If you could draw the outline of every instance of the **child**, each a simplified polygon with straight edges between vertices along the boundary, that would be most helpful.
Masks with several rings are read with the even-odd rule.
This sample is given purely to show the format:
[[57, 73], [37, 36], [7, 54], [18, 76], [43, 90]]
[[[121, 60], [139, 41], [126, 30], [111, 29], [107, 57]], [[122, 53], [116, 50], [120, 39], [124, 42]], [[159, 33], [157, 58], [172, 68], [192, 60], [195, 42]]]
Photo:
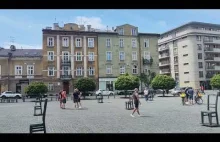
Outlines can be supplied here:
[[186, 97], [185, 91], [183, 90], [180, 95], [180, 96], [182, 99], [182, 104], [185, 105]]

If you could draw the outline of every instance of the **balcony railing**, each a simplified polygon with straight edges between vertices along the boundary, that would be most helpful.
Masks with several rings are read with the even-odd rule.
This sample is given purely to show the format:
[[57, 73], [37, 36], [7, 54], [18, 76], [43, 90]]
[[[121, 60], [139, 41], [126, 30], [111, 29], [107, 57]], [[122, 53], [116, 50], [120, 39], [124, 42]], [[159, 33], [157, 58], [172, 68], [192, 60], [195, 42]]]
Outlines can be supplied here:
[[169, 53], [165, 53], [167, 54], [163, 54], [159, 55], [159, 59], [169, 57], [170, 56]]
[[211, 78], [216, 74], [206, 74], [206, 78]]
[[220, 44], [220, 40], [219, 39], [215, 39], [211, 38], [212, 39], [208, 38], [204, 38], [203, 41], [205, 43], [218, 44]]
[[72, 75], [60, 75], [60, 79], [64, 79], [68, 80], [72, 79]]
[[152, 56], [150, 59], [146, 59], [142, 58], [143, 60], [143, 65], [152, 65], [153, 61]]
[[163, 47], [159, 47], [158, 50], [159, 51], [168, 50], [169, 48], [169, 46], [161, 46]]
[[71, 61], [69, 60], [61, 60], [61, 64], [64, 65], [71, 65]]
[[214, 60], [214, 56], [207, 56], [206, 55], [205, 60]]
[[165, 66], [170, 65], [170, 62], [161, 62], [160, 61], [159, 66]]

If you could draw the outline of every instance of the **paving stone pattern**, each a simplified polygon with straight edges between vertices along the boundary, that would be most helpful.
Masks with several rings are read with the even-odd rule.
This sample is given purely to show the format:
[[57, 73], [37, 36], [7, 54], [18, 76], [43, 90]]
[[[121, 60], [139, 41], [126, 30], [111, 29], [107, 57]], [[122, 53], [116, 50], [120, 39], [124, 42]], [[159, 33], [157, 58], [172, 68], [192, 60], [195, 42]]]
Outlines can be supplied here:
[[[204, 95], [204, 105], [182, 106], [181, 103], [181, 98], [177, 97], [155, 97], [153, 101], [146, 102], [143, 98], [141, 100], [142, 104], [140, 108], [141, 117], [138, 117], [136, 113], [134, 119], [130, 115], [133, 110], [125, 110], [125, 102], [128, 99], [121, 99], [118, 97], [108, 99], [104, 98], [104, 103], [97, 103], [97, 100], [82, 100], [83, 109], [75, 109], [73, 102], [69, 99], [67, 102], [65, 110], [59, 108], [59, 101], [49, 101], [48, 106], [46, 120], [47, 133], [216, 133], [220, 132], [220, 128], [212, 128], [201, 126], [200, 121], [201, 121], [200, 114], [200, 110], [206, 110], [206, 98]], [[37, 123], [42, 121], [40, 117], [33, 116], [35, 103], [29, 101], [23, 102], [19, 99], [19, 103], [0, 103], [0, 133], [29, 133], [29, 125]]]

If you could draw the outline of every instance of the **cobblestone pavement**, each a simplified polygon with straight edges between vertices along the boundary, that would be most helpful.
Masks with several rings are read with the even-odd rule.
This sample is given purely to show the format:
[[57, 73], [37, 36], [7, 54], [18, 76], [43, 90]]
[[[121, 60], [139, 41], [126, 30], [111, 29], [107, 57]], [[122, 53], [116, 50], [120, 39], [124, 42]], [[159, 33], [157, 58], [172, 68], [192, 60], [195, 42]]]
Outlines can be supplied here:
[[[49, 101], [48, 106], [46, 120], [47, 133], [205, 133], [216, 133], [220, 132], [220, 128], [213, 128], [205, 127], [200, 125], [201, 118], [200, 117], [200, 111], [206, 109], [206, 98], [204, 97], [204, 105], [182, 106], [181, 103], [181, 99], [178, 97], [155, 97], [154, 101], [145, 102], [145, 100], [141, 99], [142, 104], [140, 108], [141, 117], [138, 117], [136, 113], [134, 119], [130, 115], [132, 110], [125, 110], [125, 106], [124, 102], [128, 99], [112, 98], [108, 99], [104, 98], [104, 103], [100, 104], [95, 100], [82, 100], [83, 109], [78, 110], [74, 108], [71, 100], [67, 101], [66, 107], [65, 111], [59, 108], [59, 102], [55, 101]], [[29, 133], [29, 125], [40, 122], [42, 117], [33, 116], [34, 110], [34, 102], [22, 102], [19, 99], [19, 103], [0, 103], [0, 133]]]

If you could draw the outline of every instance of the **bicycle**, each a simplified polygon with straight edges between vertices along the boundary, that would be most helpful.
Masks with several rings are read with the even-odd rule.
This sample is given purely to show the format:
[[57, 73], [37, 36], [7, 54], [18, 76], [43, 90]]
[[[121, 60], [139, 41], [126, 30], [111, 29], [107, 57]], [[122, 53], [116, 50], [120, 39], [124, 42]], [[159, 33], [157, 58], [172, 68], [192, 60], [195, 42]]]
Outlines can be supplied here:
[[197, 96], [199, 95], [195, 96], [195, 103], [199, 104], [199, 105], [203, 104], [203, 101], [202, 96]]

